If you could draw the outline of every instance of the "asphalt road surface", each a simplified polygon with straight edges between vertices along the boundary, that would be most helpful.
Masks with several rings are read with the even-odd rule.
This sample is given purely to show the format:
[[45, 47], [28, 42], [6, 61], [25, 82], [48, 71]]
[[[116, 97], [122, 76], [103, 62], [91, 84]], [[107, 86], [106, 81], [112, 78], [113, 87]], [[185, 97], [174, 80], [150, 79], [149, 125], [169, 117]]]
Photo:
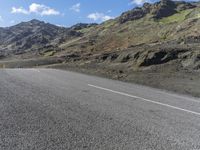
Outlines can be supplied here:
[[200, 99], [171, 93], [147, 87], [105, 79], [71, 72], [49, 69], [6, 69], [0, 71], [0, 150], [89, 150], [200, 150]]

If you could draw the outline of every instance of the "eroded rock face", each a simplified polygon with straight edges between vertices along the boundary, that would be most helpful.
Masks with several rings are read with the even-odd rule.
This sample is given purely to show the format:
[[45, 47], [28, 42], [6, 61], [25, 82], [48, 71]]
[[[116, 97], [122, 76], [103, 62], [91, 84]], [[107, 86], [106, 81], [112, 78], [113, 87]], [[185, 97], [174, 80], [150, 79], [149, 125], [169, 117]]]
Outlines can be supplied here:
[[77, 24], [72, 26], [71, 29], [76, 30], [80, 30], [86, 28], [88, 28], [99, 25], [95, 23], [88, 24], [86, 23], [79, 23]]
[[119, 19], [120, 24], [121, 23], [124, 23], [128, 21], [139, 19], [145, 16], [146, 14], [146, 12], [141, 8], [138, 8], [134, 9], [125, 13], [123, 13]]
[[153, 17], [157, 19], [158, 19], [172, 15], [176, 13], [177, 12], [176, 9], [176, 5], [173, 1], [167, 0], [163, 0], [159, 2], [154, 4], [154, 5], [151, 6], [151, 14], [153, 14]]
[[[122, 52], [108, 52], [103, 54], [99, 54], [98, 56], [94, 58], [96, 62], [100, 63], [115, 64], [131, 64], [133, 70], [134, 69], [144, 69], [150, 67], [168, 64], [172, 64], [176, 66], [182, 66], [182, 68], [189, 70], [200, 70], [200, 52], [197, 47], [197, 49], [190, 48], [185, 45], [186, 46], [176, 47], [171, 47], [166, 45], [166, 47], [165, 48], [161, 46], [155, 46], [151, 47], [147, 46], [145, 49], [145, 46], [144, 49], [139, 50], [136, 48], [132, 48], [126, 51]], [[147, 50], [146, 48], [148, 47], [149, 47]]]
[[130, 11], [123, 13], [119, 18], [119, 22], [121, 23], [125, 23], [125, 22], [134, 20], [139, 19], [143, 17], [148, 14], [150, 14], [153, 18], [157, 19], [161, 19], [161, 18], [170, 16], [180, 11], [193, 8], [197, 6], [193, 5], [190, 3], [179, 1], [179, 2], [168, 0], [162, 0], [154, 4], [144, 3], [143, 7], [139, 8], [138, 7]]
[[141, 63], [140, 66], [148, 66], [152, 65], [161, 64], [165, 63], [173, 59], [176, 59], [177, 57], [176, 55], [168, 53], [165, 51], [160, 51], [156, 52], [152, 52], [146, 55], [144, 59]]
[[190, 3], [189, 3], [182, 1], [177, 1], [175, 2], [176, 6], [176, 10], [178, 11], [182, 11], [183, 10], [195, 8], [196, 6]]
[[184, 68], [194, 69], [195, 70], [199, 70], [200, 68], [200, 51], [193, 51], [195, 52], [190, 52], [184, 55], [183, 56], [183, 57], [181, 62]]

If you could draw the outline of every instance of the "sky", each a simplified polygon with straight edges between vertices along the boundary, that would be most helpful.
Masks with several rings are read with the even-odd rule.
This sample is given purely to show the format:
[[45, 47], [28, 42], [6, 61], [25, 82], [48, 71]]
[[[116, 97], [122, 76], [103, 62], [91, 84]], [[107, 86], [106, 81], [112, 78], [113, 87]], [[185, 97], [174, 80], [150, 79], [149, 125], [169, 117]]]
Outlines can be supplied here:
[[137, 6], [141, 6], [145, 2], [154, 2], [157, 0], [98, 0], [42, 0], [0, 0], [0, 27], [5, 27], [14, 25], [23, 21], [28, 21], [34, 19], [36, 19], [51, 23], [56, 25], [61, 26], [69, 27], [77, 23], [100, 23], [107, 20], [114, 18], [118, 16], [125, 11], [132, 9]]

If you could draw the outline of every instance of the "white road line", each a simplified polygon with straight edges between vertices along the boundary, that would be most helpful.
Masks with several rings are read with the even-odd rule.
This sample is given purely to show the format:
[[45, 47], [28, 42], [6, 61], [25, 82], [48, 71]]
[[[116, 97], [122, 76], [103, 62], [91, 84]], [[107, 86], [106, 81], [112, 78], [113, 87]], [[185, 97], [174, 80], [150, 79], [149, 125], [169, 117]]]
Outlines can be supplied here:
[[88, 84], [88, 86], [93, 87], [97, 89], [101, 89], [102, 90], [107, 91], [121, 95], [133, 98], [142, 100], [148, 102], [163, 106], [178, 110], [179, 110], [189, 113], [200, 116], [200, 113], [198, 112], [191, 111], [186, 109], [181, 108], [167, 104], [159, 102], [144, 98], [136, 96], [121, 92], [112, 90], [110, 89], [104, 88], [99, 86], [91, 85], [93, 84]]

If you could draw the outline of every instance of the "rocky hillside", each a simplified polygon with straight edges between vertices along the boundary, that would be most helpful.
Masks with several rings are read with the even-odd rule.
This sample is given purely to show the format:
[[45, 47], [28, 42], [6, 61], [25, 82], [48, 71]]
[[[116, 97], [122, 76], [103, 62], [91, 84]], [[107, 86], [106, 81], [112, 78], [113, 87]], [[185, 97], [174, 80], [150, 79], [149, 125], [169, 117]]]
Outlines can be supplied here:
[[123, 13], [118, 17], [114, 19], [106, 21], [101, 24], [88, 24], [80, 23], [68, 28], [59, 27], [51, 24], [36, 20], [21, 23], [12, 27], [4, 28], [0, 28], [0, 68], [12, 67], [34, 67], [36, 66], [67, 69], [98, 75], [115, 79], [137, 83], [182, 93], [200, 97], [200, 41], [200, 2], [190, 2], [162, 0], [153, 4], [145, 3], [142, 7], [138, 7]]
[[[200, 8], [199, 3], [192, 3], [177, 1], [163, 0], [153, 4], [145, 3], [142, 7], [134, 9], [124, 13], [116, 19], [107, 21], [99, 25], [84, 29], [77, 30], [83, 34], [82, 38], [81, 38], [61, 44], [60, 47], [65, 50], [63, 55], [75, 52], [76, 56], [75, 60], [83, 59], [90, 60], [94, 63], [107, 63], [107, 66], [115, 64], [120, 66], [125, 63], [129, 64], [133, 70], [141, 70], [168, 63], [173, 62], [179, 69], [181, 65], [182, 69], [200, 70], [200, 53], [199, 49], [200, 35]], [[67, 55], [66, 57], [66, 61], [71, 61]]]
[[28, 22], [23, 22], [17, 25], [11, 27], [5, 28], [0, 28], [0, 47], [1, 57], [8, 57], [12, 55], [19, 55], [27, 53], [31, 53], [31, 55], [39, 55], [39, 54], [49, 50], [50, 49], [52, 49], [56, 51], [60, 50], [58, 46], [58, 45], [66, 40], [68, 40], [76, 37], [80, 37], [82, 34], [79, 32], [77, 32], [70, 28], [64, 28], [60, 27], [47, 23], [37, 20], [32, 20]]
[[191, 9], [196, 7], [196, 5], [190, 3], [182, 2], [179, 1], [175, 2], [167, 0], [163, 0], [154, 4], [145, 3], [143, 6], [143, 7], [133, 9], [133, 10], [123, 13], [119, 18], [120, 23], [124, 23], [128, 21], [131, 21], [139, 19], [146, 16], [147, 15], [151, 15], [152, 18], [159, 19], [170, 16], [176, 14], [176, 13], [184, 10]]
[[36, 57], [50, 57], [52, 56], [61, 58], [65, 64], [72, 62], [77, 65], [100, 64], [106, 63], [107, 67], [113, 68], [113, 64], [119, 71], [122, 65], [123, 71], [132, 70], [141, 70], [152, 69], [152, 67], [171, 63], [180, 68], [192, 70], [200, 70], [200, 53], [199, 49], [200, 45], [200, 7], [199, 3], [192, 2], [192, 3], [181, 1], [162, 0], [153, 4], [145, 3], [142, 7], [138, 7], [124, 13], [115, 19], [104, 22], [100, 25], [94, 24], [85, 24], [81, 23], [75, 25], [70, 28], [63, 28], [36, 20], [28, 22], [21, 23], [15, 26], [7, 28], [0, 28], [0, 47], [1, 59], [13, 57], [29, 58]]

